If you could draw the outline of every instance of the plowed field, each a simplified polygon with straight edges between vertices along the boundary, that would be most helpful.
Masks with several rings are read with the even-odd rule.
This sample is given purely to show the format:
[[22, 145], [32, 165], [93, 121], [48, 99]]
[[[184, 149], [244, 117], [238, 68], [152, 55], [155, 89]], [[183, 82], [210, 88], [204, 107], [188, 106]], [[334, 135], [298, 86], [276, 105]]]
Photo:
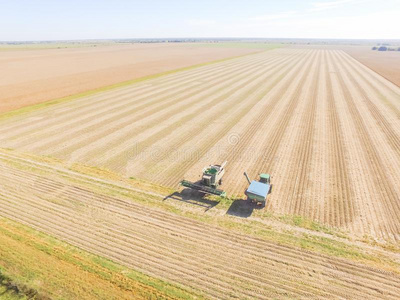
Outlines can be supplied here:
[[[0, 151], [0, 215], [28, 225], [84, 249], [156, 277], [170, 280], [201, 291], [207, 298], [269, 299], [274, 298], [288, 298], [397, 299], [400, 292], [400, 278], [398, 274], [365, 265], [348, 260], [331, 257], [283, 245], [201, 223], [197, 221], [140, 205], [131, 201], [95, 193], [79, 186], [78, 182], [84, 180], [81, 175], [56, 169], [52, 176], [30, 171], [34, 169], [46, 170], [51, 168]], [[21, 169], [13, 166], [14, 164], [25, 166]], [[106, 186], [106, 181], [97, 183]]]
[[301, 49], [277, 49], [177, 73], [160, 78], [63, 103], [5, 120], [0, 122], [0, 147], [52, 156], [68, 161], [103, 167], [133, 177], [141, 178], [167, 186], [175, 187], [181, 179], [197, 180], [203, 166], [228, 160], [224, 187], [230, 195], [242, 196], [247, 183], [242, 174], [246, 170], [252, 179], [260, 172], [272, 173], [273, 188], [265, 210], [280, 214], [295, 214], [347, 230], [358, 236], [369, 235], [383, 239], [400, 240], [400, 88], [361, 64], [341, 50]]

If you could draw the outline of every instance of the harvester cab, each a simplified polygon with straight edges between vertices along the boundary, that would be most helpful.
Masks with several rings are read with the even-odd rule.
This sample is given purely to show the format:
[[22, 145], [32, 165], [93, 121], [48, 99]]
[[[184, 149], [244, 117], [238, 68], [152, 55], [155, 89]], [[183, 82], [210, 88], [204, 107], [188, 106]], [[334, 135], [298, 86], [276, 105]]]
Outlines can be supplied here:
[[215, 188], [222, 184], [222, 178], [225, 172], [225, 168], [224, 168], [227, 162], [225, 161], [223, 164], [219, 165], [211, 165], [203, 169], [203, 173], [202, 180], [203, 185]]
[[252, 181], [251, 182], [246, 172], [244, 172], [244, 175], [249, 183], [249, 187], [246, 189], [245, 193], [249, 201], [250, 201], [259, 205], [265, 206], [267, 195], [269, 194], [271, 186], [270, 181], [270, 175], [265, 173], [261, 174], [260, 175], [259, 181], [254, 180]]
[[203, 171], [202, 177], [200, 182], [191, 182], [183, 179], [180, 183], [182, 186], [196, 190], [206, 194], [211, 194], [220, 196], [225, 198], [226, 194], [223, 190], [217, 188], [222, 184], [222, 178], [225, 172], [225, 166], [227, 162], [226, 161], [220, 165], [210, 165], [204, 168]]

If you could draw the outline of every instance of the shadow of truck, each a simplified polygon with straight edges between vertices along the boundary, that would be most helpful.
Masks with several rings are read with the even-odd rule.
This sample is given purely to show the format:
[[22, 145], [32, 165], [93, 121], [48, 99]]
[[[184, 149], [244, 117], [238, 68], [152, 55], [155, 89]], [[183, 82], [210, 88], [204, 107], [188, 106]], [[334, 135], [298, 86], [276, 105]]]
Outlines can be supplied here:
[[249, 201], [239, 199], [239, 200], [234, 200], [226, 213], [226, 214], [234, 216], [243, 218], [247, 218], [251, 216], [253, 212], [253, 211], [256, 207], [256, 205], [255, 205]]

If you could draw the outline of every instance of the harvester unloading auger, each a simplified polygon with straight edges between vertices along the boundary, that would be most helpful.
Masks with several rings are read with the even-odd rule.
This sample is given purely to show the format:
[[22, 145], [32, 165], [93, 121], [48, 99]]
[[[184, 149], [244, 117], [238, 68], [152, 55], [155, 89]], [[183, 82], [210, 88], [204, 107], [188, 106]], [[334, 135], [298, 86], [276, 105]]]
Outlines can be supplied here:
[[203, 173], [201, 181], [197, 182], [191, 182], [183, 179], [180, 183], [182, 186], [196, 190], [197, 190], [203, 193], [217, 195], [223, 197], [227, 196], [226, 195], [225, 191], [217, 188], [222, 184], [222, 178], [225, 172], [225, 166], [228, 162], [226, 161], [220, 165], [211, 165], [203, 169]]

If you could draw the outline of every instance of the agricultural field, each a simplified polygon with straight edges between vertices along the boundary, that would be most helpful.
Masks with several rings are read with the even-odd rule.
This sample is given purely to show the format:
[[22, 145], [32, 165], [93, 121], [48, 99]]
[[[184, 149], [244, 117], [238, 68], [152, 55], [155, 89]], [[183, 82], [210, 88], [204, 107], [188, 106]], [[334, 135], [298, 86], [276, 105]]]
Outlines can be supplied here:
[[5, 114], [0, 122], [0, 145], [4, 148], [58, 158], [71, 164], [78, 163], [100, 167], [130, 177], [141, 179], [176, 189], [181, 179], [197, 180], [204, 166], [228, 160], [227, 173], [224, 179], [224, 188], [231, 197], [241, 199], [247, 184], [242, 172], [247, 171], [251, 178], [256, 178], [259, 172], [269, 172], [272, 176], [273, 188], [265, 211], [279, 215], [298, 215], [326, 225], [336, 227], [360, 237], [367, 236], [380, 240], [398, 241], [400, 237], [400, 101], [400, 88], [355, 60], [343, 51], [335, 50], [281, 48], [267, 51], [188, 70], [64, 102], [10, 117]]
[[0, 300], [255, 300], [285, 299], [400, 300], [400, 47], [400, 0], [247, 1], [137, 1], [114, 1], [3, 1], [0, 12], [0, 49]]
[[[218, 226], [208, 220], [198, 220], [193, 215], [170, 212], [167, 205], [155, 207], [154, 203], [163, 203], [161, 194], [137, 190], [119, 180], [100, 179], [89, 174], [72, 170], [58, 161], [2, 150], [0, 154], [0, 214], [13, 222], [0, 218], [0, 237], [6, 236], [7, 247], [15, 250], [7, 251], [0, 259], [18, 266], [18, 243], [22, 243], [24, 252], [40, 257], [40, 261], [49, 261], [49, 266], [76, 275], [64, 277], [63, 272], [47, 275], [50, 283], [34, 281], [35, 287], [45, 287], [48, 295], [53, 296], [55, 287], [50, 284], [54, 279], [64, 280], [68, 296], [90, 297], [98, 286], [96, 297], [106, 299], [114, 284], [116, 291], [115, 298], [124, 299], [133, 294], [140, 298], [190, 298], [188, 290], [194, 299], [227, 298], [252, 299], [291, 298], [396, 299], [400, 291], [399, 264], [395, 253], [369, 246], [353, 246], [347, 241], [325, 237], [308, 232], [279, 232], [262, 223], [252, 223], [253, 232], [248, 231], [249, 227], [234, 218], [215, 216], [211, 220], [220, 222]], [[175, 285], [163, 287], [161, 283], [147, 278], [100, 258], [94, 259], [89, 255], [56, 241], [47, 234], [75, 246], [151, 276], [179, 284], [190, 289], [180, 289]], [[40, 234], [15, 223], [15, 221], [29, 226], [46, 234]], [[67, 291], [71, 280], [77, 280], [77, 288]], [[80, 288], [82, 284], [88, 284], [89, 289]], [[27, 261], [27, 257], [22, 255], [23, 261]], [[139, 280], [136, 285], [132, 279]]]
[[[384, 77], [398, 86], [400, 86], [400, 51], [383, 51], [371, 50], [372, 46], [343, 46], [339, 48], [341, 48], [348, 54], [363, 64]], [[400, 45], [390, 47], [397, 49]]]
[[193, 299], [197, 297], [194, 290], [185, 290], [168, 282], [152, 278], [109, 260], [87, 252], [29, 227], [0, 216], [0, 266], [0, 299], [28, 299], [47, 300], [56, 298], [65, 299], [89, 299], [95, 297], [102, 299], [131, 299], [133, 293], [137, 299], [151, 299], [155, 298], [170, 299], [184, 298]]
[[207, 45], [187, 44], [116, 44], [103, 42], [99, 44], [87, 43], [42, 44], [0, 45], [0, 93], [1, 97], [0, 108], [0, 113], [56, 99], [87, 92], [96, 89], [104, 89], [108, 86], [117, 84], [122, 86], [127, 80], [131, 83], [140, 78], [208, 62], [257, 52], [263, 49], [253, 48], [249, 45], [245, 47], [237, 47], [233, 44], [227, 44], [221, 43], [219, 47], [211, 47]]
[[[275, 49], [276, 45], [186, 45], [172, 47], [168, 45], [142, 47], [165, 47], [174, 56], [185, 46], [189, 53], [205, 51], [212, 56], [196, 56], [203, 64], [178, 70], [169, 64], [170, 71], [103, 88], [112, 82], [98, 81], [100, 89], [78, 95], [30, 106], [31, 100], [23, 103], [26, 107], [0, 114], [0, 294], [10, 299], [26, 299], [33, 295], [38, 299], [92, 299], [130, 299], [134, 294], [137, 299], [194, 299], [227, 298], [250, 299], [291, 298], [398, 299], [400, 289], [400, 88], [342, 50], [325, 47], [299, 47]], [[222, 187], [229, 198], [203, 197], [179, 187], [181, 179], [196, 181], [206, 165], [228, 161]], [[257, 209], [244, 200], [248, 184], [243, 174], [245, 170], [253, 180], [261, 173], [271, 173], [272, 190], [265, 208]], [[93, 49], [52, 49], [66, 52], [66, 60], [75, 51], [76, 55], [88, 55]], [[119, 67], [114, 70], [127, 78], [115, 77], [117, 83], [134, 75]], [[108, 77], [97, 69], [85, 74], [92, 79], [94, 73]], [[116, 46], [108, 46], [95, 51], [106, 51]], [[47, 88], [53, 88], [56, 83], [50, 81]], [[153, 61], [162, 68], [164, 62]]]

